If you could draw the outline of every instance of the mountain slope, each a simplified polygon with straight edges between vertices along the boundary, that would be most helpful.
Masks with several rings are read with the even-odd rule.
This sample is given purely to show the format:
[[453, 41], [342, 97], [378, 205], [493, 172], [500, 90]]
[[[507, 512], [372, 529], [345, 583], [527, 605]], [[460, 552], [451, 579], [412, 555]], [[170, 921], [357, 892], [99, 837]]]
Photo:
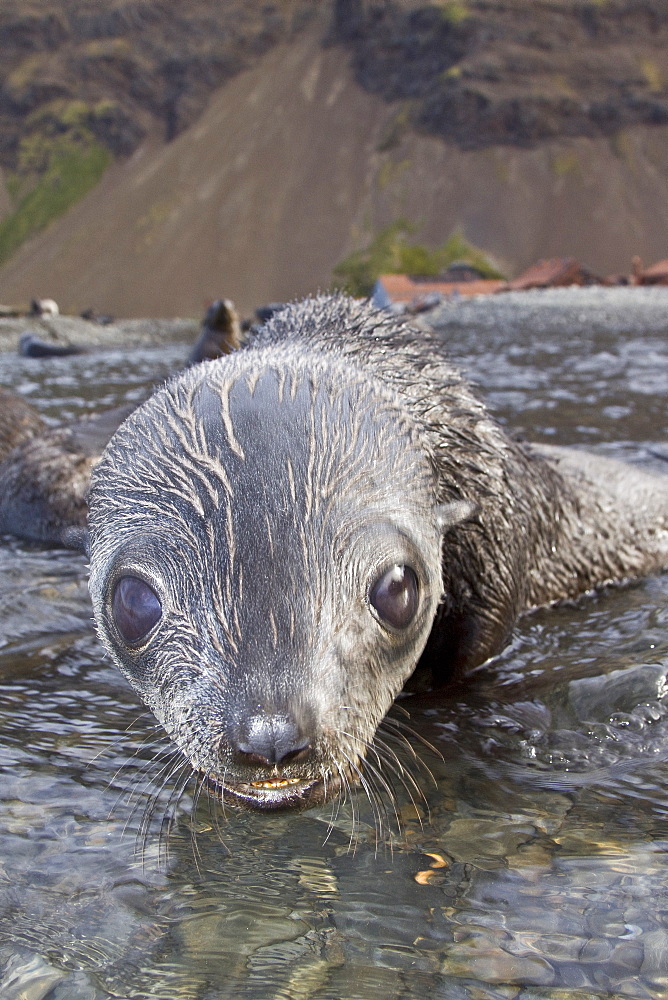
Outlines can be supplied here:
[[668, 124], [668, 5], [660, 0], [448, 0], [429, 4], [419, 0], [336, 0], [334, 34], [350, 47], [356, 79], [370, 92], [407, 101], [412, 125], [469, 149], [501, 144], [530, 146], [555, 137], [612, 135], [620, 128], [636, 124]]
[[648, 259], [666, 255], [668, 238], [668, 126], [632, 125], [607, 136], [554, 137], [528, 149], [509, 143], [471, 150], [413, 130], [405, 100], [390, 101], [358, 83], [349, 45], [321, 45], [327, 19], [311, 21], [296, 37], [279, 42], [218, 89], [199, 118], [169, 143], [153, 129], [129, 158], [114, 163], [97, 187], [63, 217], [27, 243], [0, 272], [0, 302], [24, 301], [35, 295], [52, 296], [72, 312], [89, 306], [123, 315], [198, 315], [207, 301], [221, 295], [232, 297], [246, 311], [261, 302], [291, 297], [328, 286], [334, 264], [379, 228], [401, 215], [423, 226], [421, 239], [436, 246], [457, 226], [473, 242], [487, 249], [511, 274], [539, 256], [574, 253], [599, 272], [628, 270], [630, 256], [638, 251]]

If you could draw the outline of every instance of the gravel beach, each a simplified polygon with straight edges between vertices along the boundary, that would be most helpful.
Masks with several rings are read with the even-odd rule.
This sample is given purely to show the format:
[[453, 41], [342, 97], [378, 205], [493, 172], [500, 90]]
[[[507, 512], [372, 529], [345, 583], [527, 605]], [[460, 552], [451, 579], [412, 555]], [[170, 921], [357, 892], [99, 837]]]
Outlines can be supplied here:
[[0, 352], [17, 351], [19, 337], [24, 333], [29, 332], [46, 341], [61, 344], [72, 344], [78, 347], [96, 349], [149, 346], [178, 341], [194, 341], [199, 330], [199, 319], [123, 319], [104, 324], [72, 316], [25, 316], [0, 318]]

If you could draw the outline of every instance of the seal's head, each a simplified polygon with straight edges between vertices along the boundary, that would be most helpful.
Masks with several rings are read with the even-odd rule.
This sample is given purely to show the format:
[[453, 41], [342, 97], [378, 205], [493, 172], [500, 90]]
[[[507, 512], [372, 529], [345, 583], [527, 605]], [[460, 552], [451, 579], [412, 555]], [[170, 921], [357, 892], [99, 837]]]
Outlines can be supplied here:
[[99, 633], [116, 663], [191, 763], [227, 800], [262, 809], [317, 804], [355, 780], [377, 726], [413, 669], [426, 642], [441, 595], [440, 549], [443, 528], [466, 515], [463, 504], [439, 506], [437, 479], [429, 455], [403, 406], [386, 386], [335, 357], [312, 354], [288, 345], [241, 352], [187, 371], [158, 392], [119, 428], [94, 471], [90, 494], [90, 586]]

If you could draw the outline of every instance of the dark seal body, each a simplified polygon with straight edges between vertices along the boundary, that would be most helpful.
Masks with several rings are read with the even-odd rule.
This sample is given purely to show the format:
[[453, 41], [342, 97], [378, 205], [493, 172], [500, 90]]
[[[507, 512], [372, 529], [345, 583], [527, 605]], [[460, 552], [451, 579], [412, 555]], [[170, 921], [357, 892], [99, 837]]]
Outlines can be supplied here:
[[46, 425], [35, 409], [21, 396], [4, 387], [0, 387], [0, 462], [2, 462], [10, 452], [24, 442], [45, 431]]
[[46, 341], [34, 332], [27, 331], [19, 337], [18, 352], [22, 357], [33, 358], [45, 358], [69, 356], [84, 353], [84, 349], [72, 344]]
[[511, 440], [449, 362], [438, 338], [343, 297], [322, 297], [285, 308], [253, 335], [239, 352], [180, 374], [129, 417], [112, 439], [92, 476], [89, 519], [92, 599], [100, 636], [119, 666], [189, 760], [226, 799], [264, 809], [313, 804], [361, 780], [377, 726], [421, 658], [438, 682], [471, 669], [504, 647], [517, 616], [531, 607], [574, 596], [599, 585], [662, 570], [668, 566], [668, 479], [563, 449], [534, 449]]
[[79, 548], [86, 529], [88, 508], [87, 499], [91, 471], [112, 434], [134, 407], [126, 406], [81, 418], [68, 425], [56, 427], [47, 426], [36, 411], [21, 397], [5, 389], [0, 389], [0, 533], [13, 534], [31, 541]]
[[201, 325], [199, 336], [189, 355], [187, 363], [194, 364], [209, 360], [213, 360], [240, 348], [242, 341], [241, 324], [233, 302], [227, 299], [215, 300], [207, 310]]

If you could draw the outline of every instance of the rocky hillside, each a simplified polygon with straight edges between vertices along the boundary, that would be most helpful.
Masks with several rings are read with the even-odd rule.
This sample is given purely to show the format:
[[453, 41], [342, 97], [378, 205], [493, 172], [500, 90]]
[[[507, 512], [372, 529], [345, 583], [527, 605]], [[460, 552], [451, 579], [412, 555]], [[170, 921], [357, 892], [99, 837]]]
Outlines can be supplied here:
[[[144, 315], [199, 314], [208, 299], [227, 294], [245, 308], [328, 286], [336, 262], [400, 216], [415, 224], [424, 243], [439, 246], [455, 228], [492, 254], [510, 275], [540, 256], [575, 253], [597, 272], [627, 270], [633, 252], [653, 259], [668, 253], [668, 7], [665, 0], [286, 0], [270, 3], [257, 0], [112, 0], [7, 0], [0, 8], [0, 215], [13, 255], [0, 271], [0, 302], [19, 302], [35, 295], [55, 296], [64, 308]], [[48, 222], [48, 227], [14, 250], [21, 240]]]
[[57, 119], [69, 101], [85, 102], [88, 127], [114, 154], [129, 154], [155, 126], [168, 141], [197, 119], [213, 90], [255, 61], [275, 43], [294, 36], [312, 19], [317, 8], [328, 8], [329, 25], [324, 40], [347, 48], [357, 83], [388, 101], [407, 101], [406, 122], [470, 149], [501, 143], [527, 145], [558, 136], [610, 134], [629, 124], [668, 124], [668, 6], [664, 0], [374, 0], [285, 0], [269, 3], [256, 0], [118, 0], [103, 4], [93, 0], [7, 0], [0, 9], [0, 164], [16, 167], [21, 140], [46, 118]]
[[332, 37], [349, 47], [357, 82], [388, 100], [407, 101], [407, 122], [469, 150], [497, 144], [533, 145], [553, 137], [610, 135], [631, 124], [668, 124], [668, 4], [663, 0], [451, 0], [437, 3], [361, 0], [336, 0]]
[[273, 44], [297, 30], [313, 6], [311, 0], [284, 0], [273, 5], [252, 0], [190, 0], [113, 0], [105, 4], [95, 0], [7, 0], [0, 6], [0, 163], [13, 168], [18, 162], [21, 139], [37, 129], [47, 116], [57, 121], [70, 101], [84, 102], [87, 110], [87, 124], [95, 136], [115, 154], [128, 155], [148, 132], [157, 128], [168, 141], [199, 117], [212, 90], [253, 62]]

